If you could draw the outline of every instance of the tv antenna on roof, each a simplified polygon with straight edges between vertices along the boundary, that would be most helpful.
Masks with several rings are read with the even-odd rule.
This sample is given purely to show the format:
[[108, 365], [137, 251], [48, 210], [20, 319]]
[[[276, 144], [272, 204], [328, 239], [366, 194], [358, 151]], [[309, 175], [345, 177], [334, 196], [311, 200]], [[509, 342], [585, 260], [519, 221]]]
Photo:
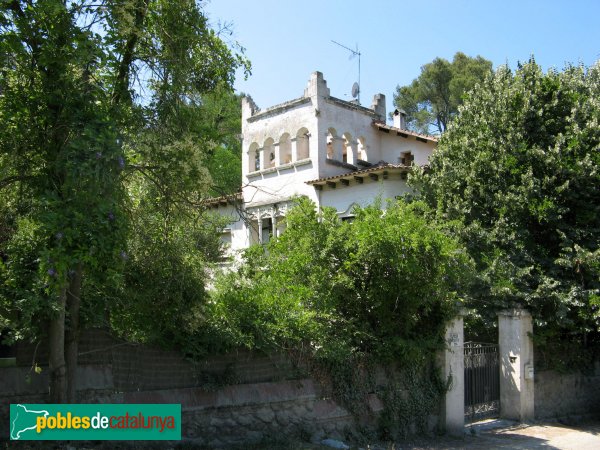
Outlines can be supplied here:
[[333, 40], [331, 42], [347, 50], [351, 53], [349, 59], [353, 59], [354, 57], [358, 56], [358, 82], [353, 84], [351, 93], [354, 98], [357, 98], [358, 104], [360, 104], [360, 77], [361, 65], [360, 60], [361, 54], [359, 50], [357, 44], [355, 50], [348, 47]]

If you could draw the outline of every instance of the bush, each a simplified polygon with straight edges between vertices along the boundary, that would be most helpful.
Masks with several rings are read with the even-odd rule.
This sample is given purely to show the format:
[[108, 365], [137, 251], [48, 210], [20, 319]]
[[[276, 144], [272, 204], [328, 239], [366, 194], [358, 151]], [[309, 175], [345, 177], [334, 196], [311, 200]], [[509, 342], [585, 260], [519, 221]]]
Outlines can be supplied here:
[[425, 218], [426, 208], [422, 203], [390, 203], [385, 210], [378, 205], [355, 209], [353, 223], [341, 221], [332, 209], [317, 212], [314, 204], [306, 199], [299, 199], [296, 207], [287, 216], [285, 234], [263, 247], [252, 247], [246, 254], [245, 263], [238, 273], [225, 275], [218, 283], [213, 298], [212, 310], [221, 331], [237, 344], [257, 348], [302, 349], [313, 357], [334, 360], [346, 360], [357, 354], [369, 354], [378, 361], [405, 360], [413, 363], [430, 355], [432, 350], [441, 348], [445, 323], [454, 315], [461, 302], [458, 292], [469, 282], [471, 263], [459, 243]]

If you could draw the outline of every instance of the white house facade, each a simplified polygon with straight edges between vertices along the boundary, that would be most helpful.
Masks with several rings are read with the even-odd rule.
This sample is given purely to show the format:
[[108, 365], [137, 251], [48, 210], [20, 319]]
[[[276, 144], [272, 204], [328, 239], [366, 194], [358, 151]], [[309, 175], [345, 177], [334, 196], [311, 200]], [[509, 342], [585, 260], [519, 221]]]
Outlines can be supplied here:
[[386, 125], [385, 95], [375, 94], [370, 108], [348, 101], [332, 97], [322, 74], [316, 71], [311, 77], [302, 97], [262, 110], [258, 109], [250, 97], [242, 99], [242, 188], [239, 194], [209, 200], [207, 204], [232, 220], [223, 233], [223, 239], [232, 255], [256, 243], [265, 243], [274, 236], [279, 236], [284, 230], [284, 218], [295, 196], [307, 196], [319, 207], [334, 207], [342, 218], [352, 217], [353, 206], [370, 204], [377, 198], [385, 199], [394, 198], [409, 191], [406, 179], [412, 165], [426, 165], [438, 139], [432, 136], [422, 135], [406, 130], [403, 113], [395, 110], [393, 126]]

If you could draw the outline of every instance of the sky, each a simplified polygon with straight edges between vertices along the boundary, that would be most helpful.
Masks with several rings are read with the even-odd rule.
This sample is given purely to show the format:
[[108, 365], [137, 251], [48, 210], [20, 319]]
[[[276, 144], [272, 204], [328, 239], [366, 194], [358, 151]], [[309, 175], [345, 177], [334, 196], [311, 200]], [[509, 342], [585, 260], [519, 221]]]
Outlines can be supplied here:
[[236, 90], [250, 95], [261, 109], [302, 96], [311, 73], [317, 70], [323, 72], [332, 96], [351, 101], [351, 87], [358, 78], [358, 62], [351, 52], [331, 42], [336, 41], [361, 53], [361, 104], [370, 107], [373, 95], [385, 93], [388, 112], [393, 110], [393, 95], [397, 85], [406, 85], [419, 76], [421, 67], [438, 56], [450, 60], [458, 50], [472, 57], [479, 55], [493, 62], [494, 68], [507, 63], [513, 69], [521, 61], [527, 61], [532, 54], [545, 71], [550, 68], [563, 69], [566, 63], [591, 65], [600, 59], [600, 0], [420, 0], [368, 0], [208, 0], [203, 7], [215, 30], [227, 26], [221, 36], [231, 44], [241, 44], [252, 64], [252, 74], [246, 81], [239, 71], [235, 85]]

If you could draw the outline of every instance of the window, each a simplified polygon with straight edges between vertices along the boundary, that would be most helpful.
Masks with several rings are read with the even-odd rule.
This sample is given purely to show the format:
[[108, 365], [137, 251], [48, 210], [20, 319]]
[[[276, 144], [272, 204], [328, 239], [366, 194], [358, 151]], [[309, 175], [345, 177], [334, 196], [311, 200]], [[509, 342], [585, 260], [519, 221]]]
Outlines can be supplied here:
[[248, 153], [248, 171], [251, 172], [260, 170], [260, 154], [259, 149], [257, 143], [251, 143]]
[[309, 131], [305, 128], [301, 128], [298, 132], [296, 137], [297, 151], [297, 160], [307, 159], [310, 157], [309, 140]]
[[359, 139], [358, 137], [358, 159], [366, 162], [368, 161], [367, 150], [366, 142], [364, 137], [360, 137]]
[[275, 157], [274, 140], [271, 138], [269, 138], [265, 141], [263, 150], [264, 154], [264, 169], [271, 168], [275, 166]]
[[269, 218], [268, 219], [264, 219], [261, 221], [262, 225], [261, 236], [261, 242], [263, 245], [268, 243], [271, 239], [273, 226], [272, 225], [272, 220], [273, 219]]
[[340, 161], [343, 159], [343, 152], [341, 140], [342, 139], [338, 138], [336, 130], [333, 128], [329, 128], [327, 136], [327, 159], [334, 159]]
[[344, 138], [342, 159], [344, 163], [354, 164], [356, 163], [355, 159], [356, 157], [354, 153], [355, 150], [352, 137], [350, 133], [344, 133], [343, 138]]
[[334, 136], [333, 136], [330, 131], [327, 136], [326, 144], [327, 152], [327, 158], [329, 159], [333, 159], [334, 157], [334, 151], [333, 146]]
[[414, 155], [409, 151], [410, 152], [405, 152], [401, 153], [401, 157], [399, 158], [399, 162], [403, 165], [407, 166], [411, 166], [413, 164], [414, 160]]
[[221, 233], [220, 240], [221, 260], [226, 260], [232, 254], [231, 250], [232, 238], [231, 229], [226, 229]]
[[279, 160], [280, 164], [287, 164], [292, 162], [291, 141], [289, 133], [284, 133], [281, 137], [279, 143]]
[[223, 247], [228, 249], [231, 245], [232, 240], [231, 231], [230, 229], [225, 229], [221, 234], [220, 238], [220, 242]]

